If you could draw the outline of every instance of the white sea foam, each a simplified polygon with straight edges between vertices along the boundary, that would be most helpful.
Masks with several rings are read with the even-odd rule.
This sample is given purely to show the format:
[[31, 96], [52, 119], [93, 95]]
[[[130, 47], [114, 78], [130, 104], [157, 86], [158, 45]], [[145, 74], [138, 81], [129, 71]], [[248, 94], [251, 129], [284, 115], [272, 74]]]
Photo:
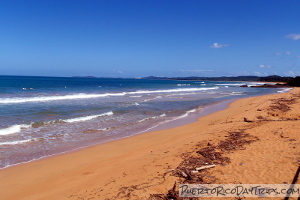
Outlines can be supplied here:
[[21, 129], [25, 129], [30, 127], [32, 125], [21, 124], [19, 125], [15, 125], [2, 129], [0, 129], [0, 135], [7, 135], [16, 133], [21, 131]]
[[186, 112], [186, 113], [182, 115], [175, 118], [174, 120], [183, 118], [188, 116], [189, 114], [197, 111], [196, 109], [193, 109]]
[[210, 87], [206, 88], [184, 88], [176, 89], [160, 90], [156, 90], [150, 91], [148, 90], [144, 91], [144, 90], [132, 92], [128, 92], [128, 94], [140, 94], [157, 93], [163, 93], [178, 92], [182, 92], [199, 91], [203, 91], [208, 90], [217, 89], [220, 87]]
[[95, 130], [99, 131], [106, 131], [112, 128], [113, 127], [107, 127], [106, 128], [98, 129]]
[[115, 126], [109, 127], [98, 129], [95, 130], [99, 131], [106, 131], [116, 128], [128, 126], [138, 123], [142, 122], [147, 120], [154, 119], [162, 117], [164, 117], [167, 115], [165, 114], [160, 114], [162, 115], [150, 117], [146, 118], [133, 122], [121, 125], [122, 126]]
[[160, 114], [162, 115], [150, 117], [142, 119], [136, 122], [142, 122], [147, 120], [154, 119], [162, 117], [163, 117], [167, 116], [164, 114]]
[[216, 84], [214, 85], [225, 86], [239, 86], [247, 84], [245, 83], [229, 83], [227, 84]]
[[109, 112], [97, 115], [93, 115], [81, 117], [74, 118], [62, 120], [64, 122], [72, 123], [73, 122], [78, 122], [90, 120], [103, 116], [108, 116], [113, 115], [113, 112], [111, 111]]
[[175, 96], [188, 95], [193, 95], [197, 93], [192, 92], [190, 93], [178, 93], [167, 95], [168, 97], [171, 96]]
[[287, 88], [283, 89], [279, 91], [276, 92], [280, 93], [284, 93], [289, 91], [293, 88]]
[[249, 88], [250, 87], [253, 86], [257, 86], [266, 84], [270, 85], [274, 85], [277, 83], [272, 83], [258, 82], [251, 82], [247, 84]]
[[63, 100], [82, 99], [97, 98], [101, 97], [114, 96], [123, 96], [127, 93], [122, 92], [124, 93], [114, 93], [96, 94], [87, 94], [81, 93], [72, 95], [54, 96], [48, 96], [32, 97], [20, 98], [22, 97], [4, 98], [0, 98], [0, 104], [9, 104], [18, 103], [37, 102], [53, 101], [58, 100]]
[[62, 119], [45, 122], [33, 122], [30, 124], [25, 124], [13, 125], [9, 127], [1, 129], [0, 130], [0, 135], [8, 135], [20, 132], [23, 128], [24, 129], [35, 127], [35, 128], [39, 126], [39, 124], [41, 124], [40, 126], [44, 124], [44, 125], [57, 123], [62, 122], [70, 123], [74, 122], [78, 122], [90, 120], [99, 117], [104, 116], [108, 116], [113, 115], [113, 112], [111, 111], [109, 112], [97, 115], [93, 115], [81, 117], [74, 118], [61, 120]]
[[242, 95], [244, 93], [242, 92], [233, 92], [229, 95]]
[[50, 101], [63, 100], [84, 99], [96, 98], [112, 96], [121, 96], [128, 95], [141, 94], [162, 93], [180, 92], [199, 91], [203, 91], [207, 90], [218, 89], [218, 87], [212, 87], [208, 88], [187, 88], [160, 90], [143, 90], [132, 92], [111, 93], [97, 94], [88, 94], [82, 93], [70, 95], [56, 96], [48, 96], [28, 97], [22, 97], [4, 98], [0, 98], [0, 104], [11, 104], [17, 103], [38, 102], [43, 102]]
[[[188, 116], [190, 113], [198, 111], [196, 110], [198, 109], [193, 109], [186, 112], [186, 113], [180, 116], [171, 118], [171, 119], [164, 120], [160, 122], [155, 124], [155, 125], [144, 130], [136, 133], [132, 135], [135, 135], [143, 133], [148, 131], [154, 128], [158, 127], [158, 126], [163, 124], [166, 123], [180, 119]], [[161, 117], [165, 116], [167, 115], [163, 114], [161, 115], [159, 116]]]
[[28, 139], [26, 140], [21, 140], [9, 142], [0, 142], [0, 145], [13, 145], [25, 143], [34, 141], [32, 140], [34, 139]]
[[177, 86], [189, 86], [191, 84], [177, 84]]

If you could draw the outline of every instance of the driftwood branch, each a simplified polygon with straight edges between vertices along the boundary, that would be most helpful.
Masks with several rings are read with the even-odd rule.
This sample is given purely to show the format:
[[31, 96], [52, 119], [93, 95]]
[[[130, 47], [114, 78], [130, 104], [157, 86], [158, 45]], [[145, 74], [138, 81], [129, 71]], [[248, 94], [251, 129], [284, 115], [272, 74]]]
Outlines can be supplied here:
[[188, 175], [184, 172], [180, 170], [179, 170], [182, 175], [186, 178], [188, 178]]
[[195, 169], [198, 171], [205, 169], [211, 168], [217, 166], [215, 165], [206, 165], [208, 166], [203, 166]]

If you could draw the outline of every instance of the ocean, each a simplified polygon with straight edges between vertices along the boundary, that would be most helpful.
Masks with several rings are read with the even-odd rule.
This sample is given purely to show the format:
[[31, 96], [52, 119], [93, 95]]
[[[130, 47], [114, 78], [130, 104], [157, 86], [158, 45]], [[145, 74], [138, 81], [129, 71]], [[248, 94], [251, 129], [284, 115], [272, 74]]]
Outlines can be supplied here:
[[[283, 89], [267, 88], [252, 88], [238, 87], [245, 82], [221, 82], [199, 81], [159, 80], [135, 79], [93, 78], [59, 77], [0, 76], [0, 168], [6, 167], [78, 149], [151, 131], [173, 121], [199, 115], [210, 106], [222, 102], [246, 97], [283, 92]], [[262, 83], [246, 83], [252, 85]]]

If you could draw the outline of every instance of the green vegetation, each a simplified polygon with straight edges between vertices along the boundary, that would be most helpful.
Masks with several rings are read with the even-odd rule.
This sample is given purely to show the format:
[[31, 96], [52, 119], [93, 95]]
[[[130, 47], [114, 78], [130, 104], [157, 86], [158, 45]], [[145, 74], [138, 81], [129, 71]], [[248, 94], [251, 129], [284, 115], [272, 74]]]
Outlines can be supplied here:
[[296, 87], [300, 87], [300, 76], [296, 76], [298, 77], [293, 78], [286, 83], [290, 86]]

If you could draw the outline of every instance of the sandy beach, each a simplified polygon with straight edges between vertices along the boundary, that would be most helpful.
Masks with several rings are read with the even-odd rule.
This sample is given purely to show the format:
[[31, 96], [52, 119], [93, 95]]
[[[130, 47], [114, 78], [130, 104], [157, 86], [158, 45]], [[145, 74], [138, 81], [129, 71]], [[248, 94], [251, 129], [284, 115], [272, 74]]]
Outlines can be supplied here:
[[[238, 100], [230, 104], [229, 108], [200, 118], [197, 122], [174, 128], [147, 133], [107, 143], [70, 153], [39, 160], [32, 162], [15, 166], [0, 170], [0, 192], [2, 200], [31, 199], [85, 199], [163, 199], [175, 183], [218, 183], [227, 184], [232, 183], [255, 184], [275, 184], [292, 183], [300, 163], [300, 137], [299, 133], [300, 125], [300, 89], [296, 88], [286, 93], [280, 93], [272, 95], [254, 97]], [[205, 162], [211, 162], [217, 166], [197, 173], [189, 174], [193, 168], [202, 166]], [[186, 177], [180, 172], [185, 171], [190, 177]], [[209, 157], [214, 154], [214, 158]], [[299, 178], [297, 184], [300, 184]]]

